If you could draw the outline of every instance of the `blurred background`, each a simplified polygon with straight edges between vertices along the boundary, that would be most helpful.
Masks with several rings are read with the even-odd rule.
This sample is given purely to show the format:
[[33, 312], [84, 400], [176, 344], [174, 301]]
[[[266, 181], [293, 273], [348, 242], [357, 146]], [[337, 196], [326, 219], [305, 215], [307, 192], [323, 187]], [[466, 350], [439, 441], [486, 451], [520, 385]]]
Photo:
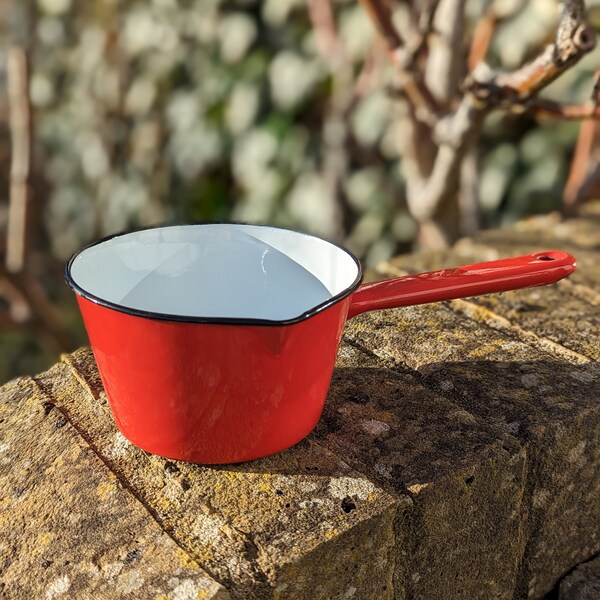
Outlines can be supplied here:
[[[415, 249], [418, 228], [406, 205], [402, 158], [402, 108], [390, 92], [394, 73], [364, 9], [354, 0], [333, 0], [330, 4], [335, 25], [335, 56], [328, 55], [314, 22], [316, 3], [303, 0], [3, 0], [0, 7], [5, 42], [0, 50], [0, 245], [4, 263], [10, 241], [11, 158], [20, 142], [10, 124], [11, 102], [29, 104], [32, 127], [21, 134], [32, 142], [27, 176], [28, 186], [26, 257], [22, 267], [0, 271], [0, 383], [22, 373], [35, 373], [55, 362], [59, 353], [87, 343], [72, 293], [61, 278], [65, 260], [81, 246], [101, 236], [154, 224], [228, 220], [278, 225], [311, 232], [344, 244], [369, 267], [390, 256]], [[475, 181], [481, 227], [503, 226], [527, 215], [559, 210], [580, 124], [556, 119], [545, 122], [526, 115], [491, 114], [477, 143]], [[522, 1], [512, 17], [498, 25], [487, 59], [503, 70], [517, 68], [555, 36], [559, 3], [553, 0]], [[596, 50], [547, 89], [548, 97], [565, 102], [581, 102], [589, 98], [600, 56]], [[466, 5], [470, 19], [465, 41], [484, 5], [473, 0]], [[22, 81], [24, 58], [29, 69]]]

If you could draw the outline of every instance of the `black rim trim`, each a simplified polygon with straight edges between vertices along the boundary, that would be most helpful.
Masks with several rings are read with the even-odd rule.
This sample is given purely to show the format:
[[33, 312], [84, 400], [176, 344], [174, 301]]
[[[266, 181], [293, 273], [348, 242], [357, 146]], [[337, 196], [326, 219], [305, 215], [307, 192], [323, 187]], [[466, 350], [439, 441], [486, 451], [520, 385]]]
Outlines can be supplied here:
[[[352, 253], [342, 246], [318, 236], [282, 227], [259, 225], [254, 225], [243, 223], [227, 223], [211, 222], [205, 223], [174, 225], [160, 225], [122, 232], [104, 237], [88, 244], [73, 254], [65, 265], [64, 276], [67, 284], [80, 296], [96, 304], [130, 315], [156, 320], [184, 323], [228, 325], [245, 325], [278, 326], [291, 325], [307, 319], [321, 312], [352, 294], [362, 282], [363, 275], [361, 263]], [[75, 282], [71, 274], [71, 268], [76, 258], [88, 249], [116, 238], [144, 231], [156, 229], [168, 229], [178, 227], [199, 227], [208, 225], [247, 225], [288, 231], [324, 241], [340, 249], [353, 259], [357, 267], [357, 276], [353, 283], [341, 292], [324, 302], [293, 318], [284, 320], [277, 320], [238, 318], [197, 317], [148, 311], [127, 307], [101, 298], [85, 290]]]

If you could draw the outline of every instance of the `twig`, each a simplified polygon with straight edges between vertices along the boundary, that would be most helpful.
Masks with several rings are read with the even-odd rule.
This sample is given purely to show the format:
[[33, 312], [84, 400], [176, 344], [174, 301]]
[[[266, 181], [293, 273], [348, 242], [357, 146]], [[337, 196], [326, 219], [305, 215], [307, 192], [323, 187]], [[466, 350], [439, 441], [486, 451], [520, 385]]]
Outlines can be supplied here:
[[331, 70], [335, 72], [341, 66], [347, 64], [348, 61], [344, 47], [340, 40], [336, 30], [335, 22], [332, 8], [329, 0], [308, 0], [308, 6], [309, 16], [311, 20], [316, 37], [317, 45], [322, 55], [328, 62]]
[[31, 310], [27, 298], [19, 288], [13, 284], [8, 275], [4, 277], [0, 277], [0, 295], [5, 299], [8, 304], [8, 313], [12, 321], [16, 325], [20, 325], [30, 320], [32, 316]]
[[582, 122], [573, 157], [567, 181], [563, 193], [563, 203], [568, 210], [572, 209], [577, 203], [581, 196], [581, 191], [588, 177], [588, 173], [590, 169], [590, 160], [594, 147], [596, 138], [600, 133], [600, 127], [597, 122], [588, 119]]
[[556, 117], [564, 119], [596, 119], [600, 118], [600, 70], [597, 70], [594, 76], [594, 83], [590, 101], [582, 104], [574, 105], [562, 105], [551, 100], [543, 99], [533, 99], [524, 105], [523, 109], [538, 116], [547, 117]]
[[592, 119], [600, 115], [600, 69], [595, 74], [595, 79], [590, 102], [585, 106], [593, 115], [585, 119], [581, 125], [579, 134], [567, 182], [563, 194], [563, 203], [567, 209], [572, 209], [588, 190], [596, 184], [598, 169], [593, 167], [598, 161], [597, 139], [600, 132], [599, 124]]
[[600, 108], [595, 102], [589, 102], [578, 105], [562, 105], [551, 100], [541, 99], [535, 99], [532, 103], [524, 105], [522, 108], [516, 108], [517, 112], [521, 112], [526, 111], [540, 117], [547, 117], [558, 118], [567, 120], [596, 119], [600, 119]]
[[60, 312], [49, 300], [43, 287], [35, 278], [25, 271], [18, 273], [10, 273], [0, 264], [0, 291], [10, 304], [10, 315], [15, 322], [20, 324], [39, 325], [45, 336], [52, 341], [53, 345], [58, 349], [64, 349], [72, 346], [72, 339], [65, 327]]
[[468, 59], [468, 69], [471, 73], [480, 62], [484, 61], [490, 46], [495, 31], [498, 25], [513, 17], [523, 9], [525, 3], [519, 0], [512, 0], [512, 3], [504, 0], [501, 5], [498, 1], [488, 0], [487, 4], [484, 9], [483, 13], [476, 23], [471, 42]]
[[464, 73], [460, 73], [462, 58], [461, 48], [464, 30], [464, 18], [465, 0], [440, 0], [435, 14], [432, 33], [429, 37], [429, 54], [425, 71], [425, 83], [438, 103], [447, 109], [457, 90], [457, 82]]
[[475, 235], [480, 228], [480, 220], [479, 183], [479, 158], [477, 148], [473, 144], [470, 148], [463, 161], [461, 168], [459, 201], [461, 226], [460, 228], [463, 235], [471, 236]]
[[13, 47], [8, 50], [7, 63], [8, 93], [9, 103], [9, 123], [12, 141], [12, 153], [10, 183], [10, 200], [8, 216], [6, 255], [6, 266], [8, 271], [16, 273], [23, 269], [25, 261], [27, 226], [28, 180], [30, 173], [31, 151], [31, 112], [29, 103], [27, 57], [23, 49], [17, 47]]
[[497, 16], [492, 3], [489, 2], [484, 13], [477, 22], [472, 37], [468, 59], [468, 68], [469, 72], [473, 71], [478, 64], [485, 59], [497, 24]]
[[407, 69], [411, 54], [406, 52], [404, 41], [394, 26], [390, 6], [386, 0], [360, 0], [362, 5], [370, 16], [376, 28], [386, 43], [391, 62], [397, 67], [402, 93], [415, 109], [415, 113], [418, 119], [431, 125], [435, 123], [439, 116], [439, 108], [435, 99], [420, 77], [411, 69]]
[[504, 106], [527, 100], [538, 93], [595, 47], [596, 39], [593, 29], [585, 20], [583, 0], [564, 0], [562, 4], [561, 17], [554, 43], [547, 46], [542, 53], [531, 62], [512, 72], [498, 73], [488, 69], [479, 69], [473, 72], [466, 86], [481, 102], [489, 106]]
[[327, 108], [327, 115], [321, 164], [323, 179], [330, 195], [335, 199], [336, 220], [339, 228], [339, 235], [344, 230], [350, 217], [342, 185], [347, 172], [348, 162], [345, 148], [348, 127], [346, 121], [354, 94], [352, 82], [353, 76], [352, 63], [337, 33], [333, 10], [329, 0], [308, 0], [309, 15], [315, 32], [319, 49], [329, 65], [332, 75], [332, 92]]
[[24, 326], [34, 330], [58, 349], [65, 349], [71, 346], [72, 340], [62, 321], [60, 313], [50, 301], [43, 287], [31, 272], [31, 261], [26, 261], [27, 239], [27, 212], [29, 180], [31, 173], [31, 109], [29, 99], [29, 87], [27, 57], [23, 49], [14, 46], [8, 50], [7, 67], [9, 110], [9, 120], [12, 154], [10, 180], [10, 199], [5, 264], [0, 263], [0, 294], [8, 305], [8, 311], [2, 314], [2, 318], [19, 327]]
[[386, 42], [388, 49], [392, 52], [397, 52], [405, 45], [403, 40], [393, 24], [391, 9], [388, 0], [360, 0], [362, 5], [369, 15], [379, 33]]
[[[587, 176], [582, 183], [576, 195], [576, 201], [580, 202], [595, 196], [597, 198], [597, 190], [599, 189], [600, 181], [600, 170], [593, 167], [596, 167], [598, 163], [598, 156], [594, 156], [587, 168], [589, 169]], [[575, 208], [572, 205], [569, 209]]]

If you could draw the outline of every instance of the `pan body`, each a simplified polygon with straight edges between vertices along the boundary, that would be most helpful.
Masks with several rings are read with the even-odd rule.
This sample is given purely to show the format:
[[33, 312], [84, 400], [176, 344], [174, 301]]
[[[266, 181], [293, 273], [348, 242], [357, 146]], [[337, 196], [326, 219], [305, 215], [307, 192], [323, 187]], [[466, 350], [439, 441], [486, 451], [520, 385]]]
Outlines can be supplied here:
[[140, 448], [165, 457], [198, 463], [215, 464], [242, 462], [278, 452], [297, 443], [311, 431], [321, 416], [352, 294], [361, 280], [360, 264], [348, 251], [315, 237], [277, 228], [237, 225], [200, 225], [160, 228], [117, 236], [98, 242], [76, 254], [67, 264], [66, 279], [75, 292], [114, 419], [121, 433]]
[[204, 464], [236, 463], [258, 458], [286, 449], [303, 439], [315, 426], [323, 409], [349, 304], [347, 298], [308, 318], [294, 324], [275, 326], [185, 323], [145, 318], [117, 311], [78, 297], [79, 305], [116, 425], [126, 438], [144, 450], [169, 458]]

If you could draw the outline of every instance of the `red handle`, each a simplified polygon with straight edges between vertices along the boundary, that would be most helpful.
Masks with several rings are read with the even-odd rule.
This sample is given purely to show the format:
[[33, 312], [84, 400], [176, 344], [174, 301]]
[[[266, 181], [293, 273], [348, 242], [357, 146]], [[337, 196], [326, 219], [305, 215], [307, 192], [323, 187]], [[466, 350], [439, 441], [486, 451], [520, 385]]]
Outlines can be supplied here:
[[352, 297], [348, 318], [367, 311], [413, 305], [506, 291], [522, 288], [551, 284], [569, 275], [575, 270], [576, 260], [571, 255], [560, 251], [548, 251], [517, 257], [468, 265], [457, 268], [430, 272], [361, 285]]

